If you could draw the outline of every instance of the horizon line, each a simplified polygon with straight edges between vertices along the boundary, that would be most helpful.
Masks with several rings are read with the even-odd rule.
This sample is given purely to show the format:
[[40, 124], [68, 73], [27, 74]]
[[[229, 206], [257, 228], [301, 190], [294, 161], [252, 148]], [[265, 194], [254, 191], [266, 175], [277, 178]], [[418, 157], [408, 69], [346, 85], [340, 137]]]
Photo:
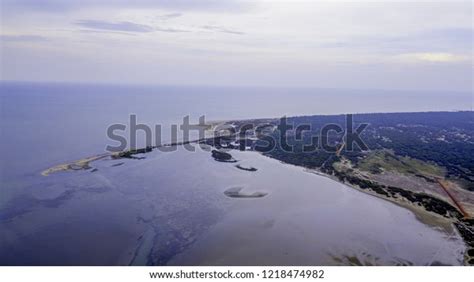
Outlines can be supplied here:
[[276, 88], [287, 89], [304, 89], [311, 90], [309, 89], [330, 90], [348, 90], [383, 91], [408, 92], [428, 92], [443, 93], [447, 92], [462, 93], [474, 93], [474, 85], [469, 92], [469, 90], [453, 90], [443, 89], [439, 90], [435, 89], [414, 89], [392, 88], [391, 89], [385, 88], [366, 88], [352, 87], [354, 88], [346, 87], [328, 87], [313, 85], [315, 86], [305, 85], [254, 85], [248, 84], [242, 85], [214, 84], [200, 84], [192, 83], [188, 84], [172, 83], [146, 83], [124, 82], [109, 82], [87, 81], [77, 81], [71, 80], [65, 81], [43, 80], [6, 80], [0, 79], [0, 84], [19, 84], [23, 83], [38, 84], [60, 84], [79, 85], [102, 86], [108, 86], [141, 87], [197, 87], [220, 88], [226, 88], [230, 87], [235, 88], [253, 88], [272, 89]]

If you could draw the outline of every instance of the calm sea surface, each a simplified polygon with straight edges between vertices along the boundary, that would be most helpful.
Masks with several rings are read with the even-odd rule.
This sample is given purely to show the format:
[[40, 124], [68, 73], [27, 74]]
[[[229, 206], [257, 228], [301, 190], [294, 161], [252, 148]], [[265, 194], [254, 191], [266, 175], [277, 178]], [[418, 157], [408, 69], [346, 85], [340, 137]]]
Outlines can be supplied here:
[[[140, 123], [164, 125], [164, 140], [169, 139], [166, 127], [189, 114], [192, 124], [203, 114], [207, 120], [272, 117], [321, 114], [455, 110], [468, 110], [471, 104], [471, 93], [423, 93], [349, 90], [198, 87], [164, 87], [20, 83], [1, 83], [0, 88], [0, 181], [0, 265], [36, 265], [79, 264], [88, 265], [149, 264], [335, 264], [355, 259], [363, 263], [396, 264], [459, 264], [462, 260], [463, 241], [448, 228], [436, 228], [422, 223], [409, 211], [389, 203], [358, 192], [331, 180], [250, 152], [234, 152], [240, 162], [258, 167], [255, 173], [236, 169], [233, 165], [215, 162], [208, 152], [149, 153], [144, 160], [101, 160], [91, 164], [97, 171], [62, 172], [45, 177], [40, 172], [55, 165], [104, 152], [105, 146], [114, 144], [106, 136], [107, 126], [116, 123], [128, 124], [130, 114], [136, 114]], [[243, 187], [243, 191], [261, 191], [269, 194], [260, 199], [239, 199], [226, 197], [223, 192], [230, 187]]]

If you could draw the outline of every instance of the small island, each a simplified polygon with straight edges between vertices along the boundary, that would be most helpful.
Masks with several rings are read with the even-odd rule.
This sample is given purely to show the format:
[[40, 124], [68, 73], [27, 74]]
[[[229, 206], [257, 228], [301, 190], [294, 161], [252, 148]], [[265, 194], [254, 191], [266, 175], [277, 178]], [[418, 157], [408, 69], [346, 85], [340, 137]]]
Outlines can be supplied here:
[[233, 187], [228, 189], [223, 193], [227, 196], [233, 198], [259, 198], [263, 197], [267, 195], [267, 193], [261, 192], [245, 193], [241, 191], [245, 188], [241, 187]]
[[251, 167], [245, 167], [239, 164], [235, 166], [237, 167], [237, 168], [245, 171], [249, 171], [252, 172], [257, 171], [257, 168]]
[[228, 153], [221, 151], [216, 150], [212, 150], [212, 156], [216, 161], [223, 162], [231, 162], [233, 163], [238, 162], [234, 159], [233, 159], [232, 155]]

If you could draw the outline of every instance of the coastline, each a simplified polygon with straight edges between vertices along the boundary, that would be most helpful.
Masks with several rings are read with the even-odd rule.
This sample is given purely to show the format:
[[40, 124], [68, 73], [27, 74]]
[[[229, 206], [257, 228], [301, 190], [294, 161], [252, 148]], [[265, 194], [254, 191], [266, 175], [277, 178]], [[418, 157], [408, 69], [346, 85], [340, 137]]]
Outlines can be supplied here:
[[438, 214], [430, 212], [426, 210], [407, 201], [402, 200], [397, 198], [389, 198], [379, 194], [375, 192], [362, 189], [357, 186], [347, 182], [343, 182], [333, 175], [330, 175], [315, 169], [303, 168], [306, 172], [315, 174], [320, 176], [325, 177], [344, 185], [350, 188], [369, 195], [392, 203], [409, 210], [413, 213], [418, 220], [428, 225], [435, 227], [440, 227], [447, 231], [451, 232], [456, 230], [453, 225], [453, 220], [444, 217]]
[[[458, 218], [446, 217], [435, 212], [429, 211], [418, 205], [405, 199], [384, 196], [374, 191], [363, 189], [358, 186], [346, 181], [341, 181], [337, 176], [325, 173], [317, 169], [309, 168], [280, 161], [281, 163], [298, 167], [303, 168], [305, 172], [315, 174], [330, 179], [351, 189], [354, 189], [365, 194], [384, 200], [408, 210], [414, 214], [417, 220], [425, 224], [434, 228], [440, 228], [451, 234], [454, 232], [463, 239], [465, 246], [464, 264], [467, 266], [474, 264], [468, 253], [474, 249], [474, 243], [471, 228], [464, 223]], [[266, 157], [272, 158], [273, 157], [259, 153]], [[439, 199], [449, 205], [446, 201]], [[465, 234], [470, 232], [470, 235]]]
[[[406, 209], [413, 213], [417, 220], [432, 227], [440, 228], [450, 234], [456, 233], [463, 239], [465, 246], [465, 252], [464, 261], [465, 265], [472, 264], [472, 259], [468, 255], [468, 251], [472, 252], [474, 242], [472, 236], [472, 227], [461, 218], [448, 213], [444, 215], [436, 212], [436, 210], [428, 210], [423, 206], [399, 195], [395, 196], [390, 190], [391, 186], [382, 188], [379, 184], [377, 190], [373, 190], [369, 187], [362, 188], [358, 185], [352, 183], [334, 174], [329, 174], [318, 169], [306, 167], [302, 165], [287, 163], [270, 156], [257, 151], [251, 150], [261, 155], [278, 161], [281, 163], [301, 168], [306, 172], [316, 174], [332, 180], [347, 187], [384, 200]], [[210, 144], [205, 141], [213, 141], [216, 136], [206, 136], [205, 138], [183, 142], [183, 141], [150, 147], [119, 152], [100, 154], [82, 159], [69, 163], [58, 165], [45, 170], [41, 174], [46, 177], [51, 173], [63, 171], [87, 170], [92, 168], [89, 164], [95, 161], [109, 157], [113, 159], [119, 159], [123, 158], [130, 159], [140, 159], [144, 157], [136, 157], [135, 155], [148, 153], [155, 149], [162, 147], [170, 147], [193, 143], [200, 144], [206, 144], [216, 148]], [[444, 199], [437, 198], [432, 195], [426, 195], [426, 197], [430, 197], [442, 202], [451, 208], [457, 211], [457, 208], [453, 206]], [[400, 188], [392, 187], [416, 195], [420, 194], [404, 188]], [[380, 193], [381, 188], [385, 193]], [[391, 195], [387, 194], [387, 192], [386, 188]]]

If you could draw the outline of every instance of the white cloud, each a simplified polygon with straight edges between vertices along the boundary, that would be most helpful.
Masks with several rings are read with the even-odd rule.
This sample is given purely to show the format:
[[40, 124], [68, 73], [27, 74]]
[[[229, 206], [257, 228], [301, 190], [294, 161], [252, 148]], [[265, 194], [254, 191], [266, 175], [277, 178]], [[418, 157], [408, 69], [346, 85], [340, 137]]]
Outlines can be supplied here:
[[415, 62], [419, 61], [423, 62], [442, 63], [449, 63], [466, 62], [470, 60], [470, 57], [464, 55], [460, 55], [448, 53], [426, 52], [422, 52], [418, 53], [414, 53], [402, 54], [398, 56], [402, 61], [411, 62]]

